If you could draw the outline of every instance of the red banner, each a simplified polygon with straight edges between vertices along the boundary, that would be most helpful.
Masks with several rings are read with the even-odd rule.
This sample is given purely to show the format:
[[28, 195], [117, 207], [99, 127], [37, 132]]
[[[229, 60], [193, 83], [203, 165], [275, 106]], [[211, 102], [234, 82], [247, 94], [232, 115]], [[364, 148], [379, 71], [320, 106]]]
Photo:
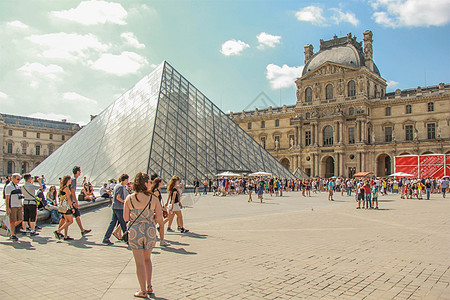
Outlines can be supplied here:
[[444, 176], [450, 176], [450, 155], [438, 154], [431, 154], [427, 155], [417, 155], [399, 156], [395, 157], [395, 172], [403, 172], [414, 175], [415, 177], [428, 178], [440, 178]]

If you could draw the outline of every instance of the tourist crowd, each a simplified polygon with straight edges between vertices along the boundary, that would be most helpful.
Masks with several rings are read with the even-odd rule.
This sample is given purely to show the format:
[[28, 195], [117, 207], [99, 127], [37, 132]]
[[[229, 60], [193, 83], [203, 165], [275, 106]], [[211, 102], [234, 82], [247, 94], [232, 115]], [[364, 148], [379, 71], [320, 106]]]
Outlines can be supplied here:
[[[157, 174], [150, 175], [139, 172], [131, 183], [129, 174], [122, 174], [117, 181], [111, 180], [100, 188], [99, 197], [111, 200], [112, 217], [102, 241], [106, 245], [113, 245], [110, 239], [112, 234], [119, 240], [127, 243], [133, 252], [140, 289], [134, 296], [144, 298], [153, 291], [151, 282], [152, 266], [150, 255], [159, 235], [159, 243], [163, 248], [171, 245], [165, 239], [165, 223], [169, 232], [173, 232], [172, 223], [176, 216], [177, 228], [182, 234], [190, 232], [184, 226], [181, 197], [185, 189], [185, 180], [176, 176], [172, 177], [167, 186], [167, 198], [165, 202], [162, 195], [163, 181]], [[397, 193], [403, 198], [430, 199], [431, 193], [441, 193], [444, 198], [449, 187], [448, 177], [439, 179], [381, 178], [346, 178], [286, 179], [263, 177], [235, 178], [220, 177], [213, 179], [194, 179], [193, 186], [195, 195], [206, 194], [211, 191], [214, 196], [228, 196], [236, 194], [248, 194], [248, 203], [253, 201], [252, 194], [254, 193], [262, 204], [264, 194], [282, 196], [286, 192], [298, 191], [304, 197], [310, 197], [311, 193], [328, 192], [328, 201], [334, 201], [335, 192], [351, 197], [353, 192], [358, 209], [378, 209], [379, 197], [392, 193]], [[50, 210], [51, 222], [59, 225], [54, 232], [55, 239], [69, 241], [74, 239], [68, 235], [69, 228], [75, 220], [83, 237], [92, 230], [83, 227], [79, 207], [79, 201], [95, 202], [98, 198], [94, 194], [94, 187], [84, 178], [80, 193], [76, 195], [77, 181], [81, 173], [81, 167], [75, 166], [72, 171], [72, 175], [65, 175], [60, 181], [59, 189], [53, 185], [47, 189], [45, 176], [34, 176], [23, 174], [23, 183], [19, 185], [22, 175], [16, 173], [9, 177], [0, 179], [5, 185], [3, 192], [10, 229], [10, 238], [13, 242], [18, 240], [17, 234], [32, 236], [38, 235], [39, 228], [36, 224], [38, 209]]]

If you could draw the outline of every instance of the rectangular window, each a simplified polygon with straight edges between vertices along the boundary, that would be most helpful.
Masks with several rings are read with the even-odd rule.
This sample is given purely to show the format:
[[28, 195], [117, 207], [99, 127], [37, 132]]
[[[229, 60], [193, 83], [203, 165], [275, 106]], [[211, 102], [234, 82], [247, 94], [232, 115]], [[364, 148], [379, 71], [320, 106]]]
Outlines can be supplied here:
[[266, 137], [261, 137], [261, 145], [265, 150], [266, 146]]
[[275, 127], [279, 127], [279, 119], [276, 119], [275, 122]]
[[248, 129], [252, 129], [252, 124], [250, 121], [248, 124]]
[[412, 106], [410, 105], [406, 105], [406, 109], [405, 113], [407, 114], [411, 114], [412, 112]]
[[40, 155], [40, 145], [36, 145], [35, 149], [36, 147], [36, 152], [35, 150], [36, 154], [36, 155]]
[[265, 120], [261, 121], [261, 128], [265, 128], [265, 121], [263, 121]]
[[386, 107], [385, 110], [385, 116], [391, 116], [391, 107]]
[[26, 137], [27, 136], [27, 132], [25, 131], [23, 131], [23, 137]]
[[53, 134], [49, 134], [49, 139], [53, 139]]
[[433, 102], [429, 102], [428, 105], [428, 112], [433, 112], [434, 110], [434, 103]]
[[63, 134], [62, 136], [62, 140], [64, 141], [65, 140], [65, 136]]
[[27, 148], [26, 144], [22, 144], [22, 154], [27, 154], [26, 151], [27, 153]]
[[385, 142], [391, 142], [392, 140], [392, 127], [385, 127]]
[[13, 144], [12, 143], [8, 143], [7, 146], [7, 153], [12, 154], [13, 150]]
[[8, 135], [10, 136], [14, 135], [13, 134], [12, 130], [8, 130]]
[[430, 123], [428, 124], [427, 125], [427, 135], [428, 139], [436, 139], [436, 124], [434, 123]]
[[349, 127], [348, 132], [349, 145], [350, 144], [355, 144], [355, 127]]
[[405, 128], [405, 140], [410, 141], [414, 140], [413, 139], [413, 125], [406, 125]]
[[311, 145], [311, 131], [305, 131], [305, 145], [307, 146]]
[[36, 138], [40, 139], [38, 138], [40, 138], [40, 133], [36, 133]]

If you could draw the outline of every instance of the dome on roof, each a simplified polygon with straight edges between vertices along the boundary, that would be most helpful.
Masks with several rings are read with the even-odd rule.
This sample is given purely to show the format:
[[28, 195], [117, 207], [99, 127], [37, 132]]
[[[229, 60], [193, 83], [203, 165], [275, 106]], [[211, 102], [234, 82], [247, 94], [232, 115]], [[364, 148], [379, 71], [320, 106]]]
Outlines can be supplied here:
[[[340, 38], [334, 37], [332, 40], [326, 41], [321, 40], [320, 51], [313, 55], [306, 63], [302, 73], [302, 77], [326, 62], [331, 62], [346, 66], [357, 68], [363, 67], [365, 64], [364, 55], [362, 50], [361, 43], [356, 42], [356, 38], [350, 34], [345, 37]], [[374, 73], [380, 75], [379, 70], [374, 63]]]

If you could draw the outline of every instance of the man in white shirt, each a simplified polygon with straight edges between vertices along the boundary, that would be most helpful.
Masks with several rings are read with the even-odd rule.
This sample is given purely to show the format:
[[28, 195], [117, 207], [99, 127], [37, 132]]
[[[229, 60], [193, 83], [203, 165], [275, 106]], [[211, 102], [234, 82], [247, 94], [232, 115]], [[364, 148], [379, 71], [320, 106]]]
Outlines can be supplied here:
[[15, 227], [22, 223], [23, 217], [22, 215], [23, 207], [22, 201], [23, 197], [22, 192], [18, 184], [21, 178], [20, 174], [14, 172], [10, 183], [6, 185], [5, 190], [5, 196], [6, 212], [9, 216], [10, 220], [10, 232], [11, 230], [10, 240], [17, 241], [18, 239], [15, 234]]

